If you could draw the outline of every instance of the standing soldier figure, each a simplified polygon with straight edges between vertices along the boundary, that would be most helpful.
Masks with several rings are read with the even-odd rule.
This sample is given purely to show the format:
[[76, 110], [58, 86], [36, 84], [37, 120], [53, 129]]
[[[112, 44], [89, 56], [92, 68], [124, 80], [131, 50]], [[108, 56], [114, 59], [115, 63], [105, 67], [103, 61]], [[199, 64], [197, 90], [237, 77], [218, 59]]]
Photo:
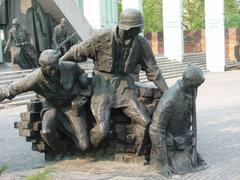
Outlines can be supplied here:
[[13, 25], [9, 32], [8, 38], [5, 49], [4, 50], [5, 54], [10, 48], [11, 53], [12, 63], [16, 63], [17, 64], [23, 69], [27, 69], [36, 68], [39, 66], [38, 63], [36, 51], [34, 47], [30, 42], [30, 34], [25, 28], [21, 27], [18, 19], [16, 18], [17, 19], [13, 19], [12, 24]]
[[52, 39], [54, 48], [56, 49], [60, 48], [60, 50], [62, 55], [67, 52], [68, 48], [67, 48], [66, 44], [64, 44], [60, 47], [59, 46], [67, 37], [67, 29], [65, 25], [66, 21], [65, 18], [61, 18], [60, 24], [55, 27], [53, 33], [53, 35]]
[[[166, 83], [157, 64], [151, 48], [147, 40], [143, 36], [139, 35], [143, 27], [143, 17], [140, 11], [133, 9], [127, 9], [122, 12], [120, 22], [116, 28], [97, 33], [88, 39], [72, 47], [60, 60], [63, 61], [82, 61], [89, 57], [94, 60], [94, 71], [92, 79], [93, 93], [91, 101], [91, 109], [96, 121], [96, 125], [91, 131], [91, 141], [94, 146], [98, 146], [101, 141], [106, 137], [109, 131], [109, 125], [111, 110], [113, 108], [119, 108], [134, 122], [140, 125], [147, 131], [151, 118], [149, 113], [145, 106], [138, 101], [138, 92], [134, 80], [134, 75], [138, 71], [139, 65], [145, 71], [148, 79], [156, 84], [163, 92], [168, 88]], [[139, 142], [141, 148], [144, 139], [143, 136]]]

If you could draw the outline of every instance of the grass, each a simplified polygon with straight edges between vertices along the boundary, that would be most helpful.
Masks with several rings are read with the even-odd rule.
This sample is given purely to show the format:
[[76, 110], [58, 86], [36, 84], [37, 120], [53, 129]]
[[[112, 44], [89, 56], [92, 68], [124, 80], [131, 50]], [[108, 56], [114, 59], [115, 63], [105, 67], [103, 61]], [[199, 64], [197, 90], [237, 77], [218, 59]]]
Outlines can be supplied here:
[[50, 168], [46, 168], [43, 170], [38, 171], [30, 176], [27, 176], [25, 180], [52, 180], [53, 173], [56, 172], [56, 168], [52, 167], [48, 167]]

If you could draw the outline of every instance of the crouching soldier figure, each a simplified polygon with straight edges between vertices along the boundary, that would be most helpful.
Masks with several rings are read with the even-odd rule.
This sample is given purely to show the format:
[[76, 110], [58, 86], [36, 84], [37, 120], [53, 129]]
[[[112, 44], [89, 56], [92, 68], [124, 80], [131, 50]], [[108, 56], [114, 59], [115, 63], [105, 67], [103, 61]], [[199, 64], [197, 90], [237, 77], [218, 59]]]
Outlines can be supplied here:
[[[89, 84], [87, 75], [84, 72], [76, 63], [70, 62], [59, 62], [59, 56], [55, 50], [46, 50], [41, 53], [39, 60], [41, 67], [22, 79], [14, 82], [6, 87], [0, 90], [0, 101], [7, 99], [11, 99], [22, 92], [33, 91], [41, 95], [46, 99], [43, 102], [43, 108], [41, 113], [42, 119], [42, 127], [41, 136], [51, 149], [58, 151], [60, 151], [67, 147], [63, 146], [70, 141], [63, 142], [59, 137], [63, 134], [69, 139], [73, 141], [77, 149], [86, 150], [89, 148], [90, 144], [86, 119], [86, 114], [85, 103], [91, 94], [91, 90]], [[78, 99], [78, 104], [80, 104], [79, 111], [79, 115], [76, 116], [72, 111], [71, 105], [73, 100]]]
[[149, 132], [152, 144], [151, 157], [150, 163], [157, 169], [161, 171], [164, 176], [170, 176], [172, 172], [179, 174], [182, 174], [206, 168], [206, 164], [196, 150], [196, 140], [197, 136], [196, 131], [196, 115], [195, 102], [197, 89], [204, 81], [204, 77], [202, 72], [196, 65], [189, 64], [185, 72], [183, 73], [182, 80], [178, 80], [175, 85], [168, 89], [164, 94], [161, 99], [153, 116], [152, 122], [149, 129]]

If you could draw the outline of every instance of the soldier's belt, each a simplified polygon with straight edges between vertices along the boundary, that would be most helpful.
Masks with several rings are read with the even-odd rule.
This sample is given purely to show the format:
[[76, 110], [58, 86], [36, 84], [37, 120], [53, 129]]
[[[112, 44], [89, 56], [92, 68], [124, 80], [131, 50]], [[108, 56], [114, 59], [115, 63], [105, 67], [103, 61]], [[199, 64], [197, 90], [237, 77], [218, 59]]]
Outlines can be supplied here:
[[16, 43], [16, 46], [19, 47], [23, 46], [28, 44], [27, 40], [26, 42], [18, 43]]

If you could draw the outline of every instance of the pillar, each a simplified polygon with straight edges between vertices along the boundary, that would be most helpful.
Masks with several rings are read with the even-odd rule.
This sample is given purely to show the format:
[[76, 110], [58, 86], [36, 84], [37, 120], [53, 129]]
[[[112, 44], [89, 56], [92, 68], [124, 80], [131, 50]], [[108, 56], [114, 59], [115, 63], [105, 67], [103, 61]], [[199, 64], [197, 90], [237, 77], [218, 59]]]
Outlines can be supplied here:
[[2, 45], [3, 36], [3, 32], [4, 31], [0, 30], [0, 63], [3, 63], [3, 58]]
[[142, 0], [122, 0], [122, 10], [124, 10], [128, 8], [131, 8], [140, 10], [142, 13]]
[[101, 17], [100, 10], [101, 0], [84, 0], [83, 4], [84, 8], [84, 16], [85, 16], [92, 27], [94, 29], [100, 29], [101, 27]]
[[110, 0], [112, 1], [106, 0], [84, 0], [83, 4], [84, 8], [84, 14], [90, 24], [93, 28], [94, 29], [99, 29], [113, 26], [117, 24], [118, 17], [117, 10], [117, 0]]
[[181, 62], [182, 62], [184, 51], [183, 33], [182, 16], [183, 11], [182, 8], [182, 0], [163, 0], [163, 23], [164, 43], [164, 56], [168, 57], [169, 59], [174, 60]]
[[206, 55], [207, 69], [212, 72], [220, 72], [224, 71], [225, 63], [225, 50], [224, 19], [224, 0], [205, 0], [205, 23], [206, 43]]
[[101, 0], [101, 6], [100, 10], [101, 18], [101, 26], [104, 27], [111, 27], [117, 25], [118, 19], [118, 13], [117, 0], [110, 0], [112, 1], [106, 0]]

